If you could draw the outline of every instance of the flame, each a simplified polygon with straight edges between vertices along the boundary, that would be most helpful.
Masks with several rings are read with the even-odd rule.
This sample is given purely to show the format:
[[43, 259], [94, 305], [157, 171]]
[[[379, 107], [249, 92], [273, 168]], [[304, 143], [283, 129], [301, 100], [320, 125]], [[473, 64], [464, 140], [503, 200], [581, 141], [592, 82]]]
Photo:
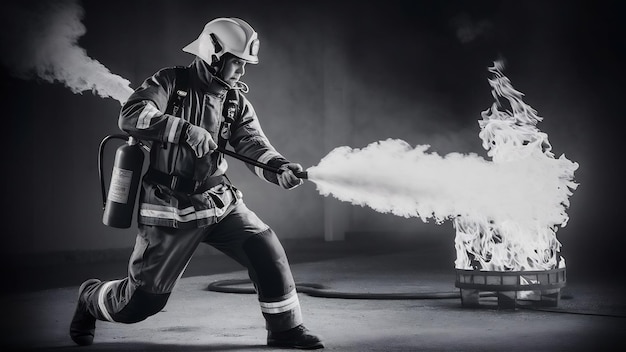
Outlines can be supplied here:
[[[546, 134], [539, 131], [534, 125], [541, 119], [533, 109], [522, 101], [523, 94], [513, 89], [509, 81], [501, 72], [502, 64], [497, 61], [490, 70], [496, 76], [489, 80], [496, 102], [489, 110], [482, 113], [480, 137], [492, 160], [487, 160], [475, 154], [452, 153], [442, 156], [428, 151], [429, 145], [418, 145], [414, 148], [405, 141], [393, 139], [372, 143], [361, 150], [344, 146], [334, 149], [315, 166], [308, 169], [309, 180], [315, 183], [320, 194], [362, 206], [367, 206], [379, 212], [406, 217], [417, 217], [426, 222], [432, 220], [439, 224], [451, 219], [457, 232], [455, 243], [457, 254], [455, 266], [460, 269], [503, 270], [534, 270], [551, 269], [565, 262], [556, 257], [561, 245], [556, 238], [557, 227], [566, 225], [568, 218], [565, 210], [569, 205], [569, 197], [577, 186], [573, 181], [573, 175], [578, 166], [563, 155], [555, 160]], [[502, 111], [498, 97], [507, 98], [513, 111]]]
[[[554, 171], [544, 175], [543, 179], [549, 187], [544, 190], [550, 192], [555, 201], [551, 216], [543, 221], [539, 219], [526, 223], [518, 221], [495, 221], [489, 218], [479, 218], [457, 217], [453, 222], [456, 232], [455, 244], [457, 255], [455, 266], [459, 269], [476, 269], [492, 271], [500, 271], [549, 270], [565, 266], [565, 260], [558, 255], [561, 245], [556, 236], [559, 227], [565, 227], [569, 218], [565, 210], [570, 206], [569, 198], [578, 185], [573, 180], [578, 164], [570, 161], [563, 154], [556, 160], [546, 134], [542, 132], [534, 125], [543, 119], [537, 115], [537, 111], [523, 102], [523, 93], [514, 89], [509, 79], [501, 73], [505, 65], [497, 60], [489, 70], [494, 76], [489, 82], [492, 88], [492, 94], [496, 100], [490, 108], [482, 113], [482, 119], [479, 123], [481, 130], [479, 135], [494, 164], [517, 163], [532, 162], [535, 166], [537, 172]], [[512, 110], [503, 110], [500, 98], [506, 99]]]

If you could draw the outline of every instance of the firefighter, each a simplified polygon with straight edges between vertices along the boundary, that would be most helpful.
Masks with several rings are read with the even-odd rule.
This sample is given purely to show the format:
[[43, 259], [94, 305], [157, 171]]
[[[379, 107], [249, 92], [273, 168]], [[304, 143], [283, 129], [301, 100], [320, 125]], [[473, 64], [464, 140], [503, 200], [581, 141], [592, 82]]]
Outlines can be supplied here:
[[293, 174], [303, 167], [286, 159], [272, 146], [263, 132], [253, 107], [244, 94], [249, 88], [240, 80], [248, 64], [258, 64], [259, 38], [249, 23], [237, 18], [218, 18], [209, 22], [196, 40], [182, 49], [196, 57], [188, 67], [172, 67], [161, 69], [143, 82], [122, 107], [119, 119], [120, 129], [137, 139], [150, 143], [150, 164], [142, 179], [138, 215], [138, 231], [134, 249], [129, 261], [128, 277], [113, 281], [87, 280], [80, 286], [78, 302], [70, 327], [70, 336], [78, 345], [89, 345], [93, 342], [96, 320], [124, 323], [140, 322], [162, 310], [197, 246], [201, 243], [212, 245], [246, 267], [254, 285], [267, 331], [267, 345], [306, 349], [324, 348], [322, 340], [304, 326], [295, 284], [285, 252], [274, 231], [244, 204], [241, 192], [225, 176], [228, 165], [223, 155], [215, 150], [218, 145], [230, 144], [237, 153], [277, 168], [283, 172], [278, 174], [253, 166], [248, 166], [262, 179], [286, 189], [292, 189], [304, 182]]

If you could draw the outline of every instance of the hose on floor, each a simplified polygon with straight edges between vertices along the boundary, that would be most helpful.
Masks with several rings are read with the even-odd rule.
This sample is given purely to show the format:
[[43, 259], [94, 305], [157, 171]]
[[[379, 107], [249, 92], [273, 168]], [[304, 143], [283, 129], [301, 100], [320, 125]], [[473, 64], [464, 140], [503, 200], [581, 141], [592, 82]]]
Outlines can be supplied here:
[[[433, 292], [411, 293], [372, 293], [368, 292], [364, 293], [336, 291], [325, 285], [314, 283], [296, 283], [296, 288], [298, 292], [307, 294], [314, 297], [325, 298], [354, 299], [383, 300], [432, 299], [460, 299], [460, 292]], [[228, 293], [255, 294], [256, 292], [253, 287], [240, 287], [243, 285], [252, 285], [251, 281], [247, 279], [228, 279], [211, 282], [208, 286], [206, 290], [215, 292]]]
[[[444, 299], [461, 299], [460, 292], [432, 292], [410, 293], [371, 293], [343, 292], [333, 290], [327, 286], [315, 283], [296, 283], [296, 288], [298, 292], [307, 294], [314, 297], [323, 298], [354, 299], [381, 300], [421, 300]], [[249, 279], [228, 279], [211, 282], [207, 287], [208, 291], [224, 293], [251, 294], [256, 294], [255, 288], [251, 287], [252, 283]], [[550, 313], [573, 314], [599, 316], [617, 318], [626, 318], [626, 316], [617, 314], [604, 314], [596, 312], [582, 312], [567, 310], [562, 310], [539, 308], [534, 308], [519, 306], [518, 308]], [[481, 292], [479, 297], [496, 297], [496, 294], [492, 292]], [[249, 285], [243, 288], [242, 285]]]

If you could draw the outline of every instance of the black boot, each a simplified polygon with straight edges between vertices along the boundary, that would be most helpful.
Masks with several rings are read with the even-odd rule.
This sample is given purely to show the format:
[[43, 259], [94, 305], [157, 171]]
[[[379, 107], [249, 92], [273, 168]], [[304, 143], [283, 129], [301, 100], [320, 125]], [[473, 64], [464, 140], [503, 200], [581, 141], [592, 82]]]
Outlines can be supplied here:
[[70, 327], [70, 336], [75, 343], [83, 346], [92, 344], [94, 339], [96, 318], [87, 310], [84, 294], [85, 290], [90, 286], [102, 282], [97, 279], [89, 279], [79, 286], [78, 301]]
[[303, 325], [300, 325], [284, 332], [276, 332], [268, 331], [267, 345], [274, 347], [285, 347], [303, 349], [316, 349], [325, 348], [320, 338], [312, 333]]

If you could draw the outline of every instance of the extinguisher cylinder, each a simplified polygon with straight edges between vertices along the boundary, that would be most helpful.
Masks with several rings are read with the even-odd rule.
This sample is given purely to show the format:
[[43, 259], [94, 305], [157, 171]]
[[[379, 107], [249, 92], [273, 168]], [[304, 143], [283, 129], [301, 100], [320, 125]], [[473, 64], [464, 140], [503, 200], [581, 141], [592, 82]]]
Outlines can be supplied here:
[[119, 147], [116, 152], [113, 170], [111, 176], [110, 186], [108, 192], [103, 217], [103, 223], [108, 226], [116, 228], [129, 228], [132, 222], [136, 199], [142, 172], [143, 162], [145, 157], [140, 144], [134, 138], [129, 137], [128, 142]]

